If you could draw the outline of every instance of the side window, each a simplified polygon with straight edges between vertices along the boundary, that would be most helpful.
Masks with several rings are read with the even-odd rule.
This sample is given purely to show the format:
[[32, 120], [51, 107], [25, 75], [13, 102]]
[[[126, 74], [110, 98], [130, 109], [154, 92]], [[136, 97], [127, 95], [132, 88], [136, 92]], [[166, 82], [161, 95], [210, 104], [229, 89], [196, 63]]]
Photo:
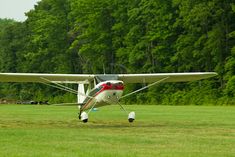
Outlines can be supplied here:
[[123, 83], [119, 82], [118, 85], [123, 86]]
[[100, 91], [103, 87], [104, 86], [99, 86], [97, 89], [97, 91]]

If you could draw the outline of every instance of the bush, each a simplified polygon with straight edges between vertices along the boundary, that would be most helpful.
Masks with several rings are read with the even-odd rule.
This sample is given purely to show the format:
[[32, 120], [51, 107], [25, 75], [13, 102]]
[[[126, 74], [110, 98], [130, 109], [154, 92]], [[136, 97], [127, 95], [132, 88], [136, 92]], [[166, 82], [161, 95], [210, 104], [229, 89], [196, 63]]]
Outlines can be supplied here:
[[235, 76], [233, 76], [228, 80], [225, 90], [225, 94], [228, 98], [232, 98], [235, 97]]

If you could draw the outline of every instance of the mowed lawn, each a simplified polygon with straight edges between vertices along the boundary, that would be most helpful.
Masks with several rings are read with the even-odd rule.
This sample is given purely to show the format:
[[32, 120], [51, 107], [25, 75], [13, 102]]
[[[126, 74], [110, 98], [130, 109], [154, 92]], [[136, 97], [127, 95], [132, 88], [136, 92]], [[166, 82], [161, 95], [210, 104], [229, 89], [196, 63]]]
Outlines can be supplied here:
[[172, 157], [230, 157], [235, 156], [235, 107], [230, 106], [182, 106], [132, 105], [124, 106], [130, 111], [134, 110], [136, 113], [136, 121], [130, 125], [127, 120], [127, 115], [117, 106], [108, 106], [101, 108], [95, 112], [91, 112], [89, 116], [89, 122], [85, 124], [81, 122], [77, 119], [77, 107], [71, 106], [66, 106], [62, 107], [58, 106], [0, 105], [0, 157], [85, 157]]

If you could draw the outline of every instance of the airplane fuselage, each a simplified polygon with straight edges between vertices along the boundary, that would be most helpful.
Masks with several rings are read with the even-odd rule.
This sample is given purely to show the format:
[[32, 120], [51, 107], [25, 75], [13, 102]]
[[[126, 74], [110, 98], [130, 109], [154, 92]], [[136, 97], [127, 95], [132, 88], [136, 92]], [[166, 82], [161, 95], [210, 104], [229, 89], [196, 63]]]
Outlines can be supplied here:
[[81, 111], [86, 110], [95, 106], [95, 107], [99, 107], [107, 105], [114, 104], [118, 103], [118, 102], [121, 97], [123, 93], [124, 87], [123, 81], [117, 80], [111, 80], [107, 81], [101, 82], [94, 87], [89, 93], [88, 95], [91, 96], [85, 99], [83, 103], [84, 105], [81, 106]]

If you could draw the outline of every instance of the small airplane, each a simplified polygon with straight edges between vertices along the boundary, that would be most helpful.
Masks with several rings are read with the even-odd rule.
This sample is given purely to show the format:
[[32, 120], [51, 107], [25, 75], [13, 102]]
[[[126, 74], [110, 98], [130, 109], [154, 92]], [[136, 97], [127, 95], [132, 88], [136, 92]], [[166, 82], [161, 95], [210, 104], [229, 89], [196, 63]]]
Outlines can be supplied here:
[[[107, 105], [114, 104], [118, 104], [126, 112], [125, 108], [120, 104], [120, 100], [126, 97], [141, 91], [145, 89], [160, 83], [167, 82], [180, 82], [195, 81], [205, 79], [216, 76], [218, 74], [214, 72], [192, 72], [188, 73], [161, 73], [139, 74], [54, 74], [32, 73], [0, 73], [0, 82], [32, 82], [41, 83], [72, 93], [77, 94], [77, 104], [79, 108], [79, 117], [84, 123], [88, 122], [88, 115], [92, 109]], [[123, 96], [124, 85], [128, 83], [138, 83], [149, 84], [142, 88], [127, 94]], [[78, 84], [78, 90], [75, 90], [63, 85], [63, 83], [71, 83]], [[128, 115], [128, 121], [132, 123], [135, 119], [135, 112], [131, 111]], [[87, 114], [86, 110], [89, 110]]]

